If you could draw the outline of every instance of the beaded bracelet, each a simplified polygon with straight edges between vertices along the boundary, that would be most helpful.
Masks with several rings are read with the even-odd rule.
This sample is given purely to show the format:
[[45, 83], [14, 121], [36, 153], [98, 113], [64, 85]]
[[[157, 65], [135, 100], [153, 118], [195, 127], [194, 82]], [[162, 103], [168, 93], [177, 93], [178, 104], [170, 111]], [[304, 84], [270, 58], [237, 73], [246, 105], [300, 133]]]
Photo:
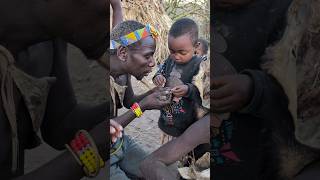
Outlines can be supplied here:
[[103, 168], [105, 164], [103, 160], [100, 156], [98, 152], [97, 148], [94, 142], [88, 132], [84, 130], [80, 130], [76, 135], [74, 139], [70, 142], [70, 145], [66, 144], [67, 149], [69, 150], [76, 160], [78, 164], [82, 167], [85, 173], [88, 177], [96, 177], [99, 172], [101, 167], [102, 168]]
[[138, 118], [142, 116], [143, 113], [138, 103], [134, 103], [131, 107], [131, 109], [136, 116], [137, 118], [138, 116]]

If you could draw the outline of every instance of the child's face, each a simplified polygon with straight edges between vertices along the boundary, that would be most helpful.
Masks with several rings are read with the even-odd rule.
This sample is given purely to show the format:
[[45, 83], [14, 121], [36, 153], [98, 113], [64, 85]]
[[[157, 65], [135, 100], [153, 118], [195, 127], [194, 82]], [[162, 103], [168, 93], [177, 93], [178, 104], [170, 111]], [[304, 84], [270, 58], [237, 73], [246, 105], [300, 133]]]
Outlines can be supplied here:
[[170, 56], [175, 62], [179, 64], [183, 64], [189, 62], [192, 58], [194, 54], [195, 50], [194, 46], [191, 40], [191, 38], [189, 34], [186, 34], [176, 37], [169, 35], [168, 40], [168, 44], [170, 52]]

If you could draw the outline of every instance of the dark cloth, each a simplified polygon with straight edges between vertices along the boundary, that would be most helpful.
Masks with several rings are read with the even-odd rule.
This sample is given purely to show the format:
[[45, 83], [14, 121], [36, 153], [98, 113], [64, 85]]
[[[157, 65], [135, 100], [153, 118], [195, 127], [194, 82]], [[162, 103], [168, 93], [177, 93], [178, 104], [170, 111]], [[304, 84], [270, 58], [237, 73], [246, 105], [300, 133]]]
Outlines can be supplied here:
[[180, 73], [181, 77], [179, 78], [182, 82], [181, 83], [188, 85], [188, 91], [186, 96], [181, 98], [179, 102], [175, 102], [171, 103], [170, 107], [173, 120], [173, 125], [170, 125], [168, 120], [167, 113], [162, 108], [158, 124], [161, 130], [170, 135], [176, 137], [181, 135], [190, 125], [196, 121], [195, 103], [201, 104], [201, 100], [200, 95], [198, 90], [192, 83], [193, 76], [197, 74], [199, 70], [199, 66], [202, 60], [201, 58], [194, 56], [188, 63], [184, 64], [179, 64], [175, 63], [172, 59], [168, 58], [161, 67], [156, 74], [157, 76], [160, 72], [166, 79], [166, 87], [171, 84], [180, 85], [170, 82], [172, 78], [172, 72], [174, 69]]
[[290, 119], [290, 115], [287, 107], [288, 103], [286, 96], [281, 87], [271, 76], [261, 70], [260, 66], [263, 62], [262, 57], [266, 48], [276, 42], [281, 36], [285, 26], [286, 12], [292, 0], [257, 0], [247, 6], [232, 10], [214, 10], [212, 15], [214, 33], [222, 35], [227, 44], [225, 51], [221, 54], [233, 65], [238, 72], [247, 74], [252, 77], [254, 90], [251, 100], [247, 107], [238, 112], [232, 114], [229, 120], [233, 123], [232, 127], [233, 129], [230, 141], [233, 151], [239, 158], [241, 162], [232, 162], [216, 165], [212, 169], [212, 177], [217, 180], [250, 179], [261, 179], [262, 169], [266, 159], [263, 151], [265, 138], [271, 127], [275, 127], [269, 119], [277, 119], [281, 118]]

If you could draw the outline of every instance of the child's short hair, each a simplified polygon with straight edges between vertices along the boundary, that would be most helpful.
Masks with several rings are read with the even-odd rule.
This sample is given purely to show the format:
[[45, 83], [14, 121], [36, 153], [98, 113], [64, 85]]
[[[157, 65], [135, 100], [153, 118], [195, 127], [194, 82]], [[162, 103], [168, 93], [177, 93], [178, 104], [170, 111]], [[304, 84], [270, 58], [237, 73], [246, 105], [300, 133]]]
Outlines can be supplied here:
[[[133, 20], [127, 20], [129, 21], [124, 21], [120, 23], [116, 26], [113, 29], [110, 35], [110, 40], [114, 40], [115, 41], [120, 42], [120, 37], [121, 37], [130, 33], [134, 31], [145, 27], [146, 26], [141, 23]], [[116, 49], [110, 49], [110, 53], [111, 55], [115, 55], [117, 51]], [[127, 47], [133, 47], [137, 44], [135, 43], [131, 44]]]
[[207, 40], [200, 38], [199, 37], [198, 42], [200, 42], [203, 48], [204, 54], [207, 54], [208, 53], [209, 43]]
[[173, 36], [175, 38], [188, 33], [189, 35], [190, 33], [191, 40], [194, 45], [195, 45], [198, 39], [198, 27], [196, 23], [191, 19], [187, 18], [182, 18], [174, 22], [174, 23], [171, 27], [169, 33], [169, 35]]

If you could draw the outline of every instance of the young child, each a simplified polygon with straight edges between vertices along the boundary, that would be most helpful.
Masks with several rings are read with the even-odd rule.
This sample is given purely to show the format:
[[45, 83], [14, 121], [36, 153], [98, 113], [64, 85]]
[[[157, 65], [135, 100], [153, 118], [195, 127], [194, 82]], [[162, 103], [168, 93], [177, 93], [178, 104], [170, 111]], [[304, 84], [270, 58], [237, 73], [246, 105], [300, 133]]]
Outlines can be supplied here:
[[197, 45], [195, 53], [197, 56], [201, 57], [203, 61], [206, 61], [208, 59], [207, 56], [209, 48], [209, 42], [207, 40], [200, 38], [199, 38], [197, 42]]
[[172, 26], [169, 32], [168, 43], [170, 55], [165, 61], [156, 74], [153, 79], [154, 84], [161, 87], [167, 87], [172, 92], [173, 98], [172, 104], [161, 110], [161, 114], [158, 122], [160, 129], [169, 135], [176, 137], [182, 134], [190, 125], [196, 121], [196, 112], [194, 106], [196, 103], [201, 105], [201, 100], [198, 89], [192, 84], [193, 76], [197, 74], [199, 70], [199, 65], [202, 59], [194, 54], [197, 45], [198, 35], [198, 25], [192, 20], [187, 18], [183, 18], [176, 21]]

